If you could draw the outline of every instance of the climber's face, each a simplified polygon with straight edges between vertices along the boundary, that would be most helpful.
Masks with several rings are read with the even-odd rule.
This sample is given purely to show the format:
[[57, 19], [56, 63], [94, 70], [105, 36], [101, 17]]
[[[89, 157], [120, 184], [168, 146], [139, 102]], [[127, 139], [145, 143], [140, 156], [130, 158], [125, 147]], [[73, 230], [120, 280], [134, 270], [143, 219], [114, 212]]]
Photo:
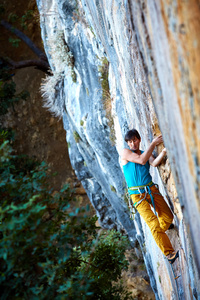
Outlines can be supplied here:
[[129, 146], [130, 150], [137, 151], [139, 150], [140, 146], [141, 139], [136, 138], [138, 137], [134, 137], [129, 141], [127, 142], [128, 146]]

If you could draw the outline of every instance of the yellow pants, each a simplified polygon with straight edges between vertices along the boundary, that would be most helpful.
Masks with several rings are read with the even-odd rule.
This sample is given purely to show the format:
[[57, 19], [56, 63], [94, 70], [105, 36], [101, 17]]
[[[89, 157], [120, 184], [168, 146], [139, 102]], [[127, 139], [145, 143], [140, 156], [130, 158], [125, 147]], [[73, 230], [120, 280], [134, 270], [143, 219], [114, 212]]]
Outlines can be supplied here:
[[[146, 199], [141, 202], [137, 207], [139, 213], [149, 227], [154, 238], [157, 244], [165, 256], [170, 253], [174, 251], [174, 250], [168, 237], [165, 232], [169, 227], [173, 219], [173, 215], [170, 209], [161, 194], [153, 194], [155, 193], [159, 193], [159, 191], [155, 185], [150, 188], [154, 199], [155, 207], [158, 217], [154, 213], [151, 209], [152, 205], [151, 203], [151, 199], [149, 194], [146, 195]], [[131, 199], [133, 203], [140, 201], [145, 195], [145, 193], [141, 194], [132, 194]]]

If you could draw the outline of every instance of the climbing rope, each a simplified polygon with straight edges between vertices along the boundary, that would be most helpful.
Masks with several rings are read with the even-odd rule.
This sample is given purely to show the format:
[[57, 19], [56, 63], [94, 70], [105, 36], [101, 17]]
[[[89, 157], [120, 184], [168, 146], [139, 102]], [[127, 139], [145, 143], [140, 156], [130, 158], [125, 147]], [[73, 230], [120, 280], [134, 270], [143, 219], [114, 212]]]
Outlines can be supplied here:
[[[155, 215], [157, 216], [156, 208], [155, 207], [154, 198], [151, 192], [151, 190], [149, 186], [146, 186], [145, 189], [146, 193], [148, 193], [150, 196], [152, 205], [153, 205]], [[158, 194], [157, 192], [156, 194]], [[146, 194], [144, 195], [146, 196]]]

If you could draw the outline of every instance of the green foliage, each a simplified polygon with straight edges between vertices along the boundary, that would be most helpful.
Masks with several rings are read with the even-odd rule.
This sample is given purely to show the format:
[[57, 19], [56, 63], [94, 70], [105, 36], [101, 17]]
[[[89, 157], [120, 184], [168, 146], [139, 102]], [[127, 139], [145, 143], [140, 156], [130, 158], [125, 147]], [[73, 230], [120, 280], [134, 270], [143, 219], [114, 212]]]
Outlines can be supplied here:
[[13, 47], [18, 48], [19, 47], [19, 43], [22, 41], [20, 39], [16, 38], [9, 37], [9, 41], [12, 45]]
[[23, 92], [17, 94], [16, 91], [16, 85], [14, 81], [12, 79], [12, 75], [11, 73], [10, 75], [8, 70], [4, 65], [0, 70], [0, 115], [3, 115], [7, 113], [10, 106], [12, 106], [14, 109], [14, 104], [18, 102], [18, 101], [22, 99], [25, 100], [28, 98], [29, 94], [27, 91], [21, 91]]
[[89, 90], [86, 86], [86, 91], [88, 98], [89, 96]]
[[112, 185], [110, 185], [110, 187], [111, 191], [116, 193], [116, 188]]
[[96, 38], [96, 36], [94, 32], [94, 30], [92, 26], [89, 26], [90, 31], [91, 31], [95, 38]]
[[115, 144], [116, 140], [115, 130], [114, 127], [114, 123], [111, 111], [112, 109], [112, 101], [109, 88], [108, 74], [109, 68], [109, 63], [106, 57], [103, 57], [101, 60], [101, 64], [98, 69], [100, 74], [100, 81], [102, 89], [102, 99], [104, 108], [106, 112], [106, 117], [108, 121], [108, 125], [110, 129], [110, 135], [109, 137], [112, 144], [113, 145]]
[[124, 190], [124, 201], [127, 205], [128, 207], [129, 205], [129, 196], [130, 198], [128, 191], [128, 190], [126, 187]]
[[121, 277], [122, 270], [127, 268], [128, 263], [124, 254], [128, 244], [128, 238], [115, 231], [101, 233], [95, 225], [97, 217], [89, 218], [87, 213], [89, 208], [78, 207], [73, 192], [68, 186], [64, 186], [59, 192], [54, 192], [48, 185], [49, 172], [46, 163], [40, 164], [23, 156], [14, 155], [9, 141], [5, 140], [6, 133], [0, 133], [0, 193], [1, 197], [0, 220], [0, 279], [1, 299], [95, 299], [131, 299], [122, 284], [118, 282]]
[[73, 68], [71, 71], [71, 77], [73, 82], [76, 83], [77, 79], [76, 73], [75, 72]]
[[97, 269], [93, 268], [90, 268], [89, 272], [90, 277], [94, 279], [92, 289], [94, 293], [98, 297], [95, 299], [129, 299], [128, 293], [124, 292], [124, 298], [122, 296], [123, 289], [122, 285], [116, 285], [112, 282], [118, 282], [121, 277], [121, 271], [128, 268], [128, 262], [125, 258], [124, 253], [128, 246], [128, 242], [127, 237], [123, 236], [119, 233], [113, 230], [108, 233], [104, 233], [100, 236], [98, 244], [95, 249], [95, 251], [90, 257], [92, 256], [92, 264], [96, 266]]
[[100, 81], [102, 88], [102, 92], [103, 100], [106, 100], [109, 96], [110, 98], [109, 92], [109, 88], [108, 75], [109, 63], [106, 57], [103, 57], [101, 60], [101, 64], [98, 69], [100, 74]]
[[13, 23], [17, 21], [19, 17], [14, 13], [11, 12], [8, 16], [8, 22]]
[[5, 140], [9, 140], [10, 142], [14, 141], [15, 134], [13, 130], [9, 128], [10, 129], [8, 129], [1, 127], [0, 128], [0, 144]]
[[77, 143], [79, 143], [80, 139], [81, 139], [80, 136], [77, 131], [73, 131], [73, 135], [76, 142]]
[[139, 268], [139, 269], [143, 271], [146, 270], [145, 264], [144, 263], [140, 265]]
[[29, 21], [33, 19], [34, 13], [34, 11], [32, 10], [27, 10], [23, 16], [21, 18], [21, 26], [23, 29], [27, 29], [27, 25]]

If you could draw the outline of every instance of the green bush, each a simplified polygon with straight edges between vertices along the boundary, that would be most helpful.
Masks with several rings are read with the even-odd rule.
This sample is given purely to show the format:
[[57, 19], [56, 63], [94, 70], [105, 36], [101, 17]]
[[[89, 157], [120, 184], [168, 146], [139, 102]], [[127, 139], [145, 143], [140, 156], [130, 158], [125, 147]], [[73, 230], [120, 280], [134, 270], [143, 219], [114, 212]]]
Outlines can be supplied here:
[[1, 299], [107, 299], [130, 299], [129, 295], [119, 282], [122, 270], [127, 268], [128, 263], [123, 254], [128, 245], [127, 237], [115, 231], [101, 233], [95, 225], [97, 218], [88, 217], [88, 208], [79, 208], [73, 192], [68, 186], [64, 186], [59, 192], [53, 192], [48, 183], [49, 172], [46, 163], [39, 164], [25, 157], [13, 155], [13, 151], [8, 141], [5, 140], [4, 135], [0, 134], [1, 145], [0, 150], [0, 193], [1, 197], [0, 220], [0, 281]]
[[16, 91], [16, 85], [14, 81], [12, 79], [12, 74], [9, 74], [9, 70], [5, 67], [6, 66], [0, 65], [1, 69], [0, 70], [0, 115], [3, 115], [7, 113], [10, 106], [13, 108], [14, 108], [14, 104], [18, 102], [21, 99], [25, 100], [28, 98], [29, 94], [27, 91], [23, 91], [17, 94]]

